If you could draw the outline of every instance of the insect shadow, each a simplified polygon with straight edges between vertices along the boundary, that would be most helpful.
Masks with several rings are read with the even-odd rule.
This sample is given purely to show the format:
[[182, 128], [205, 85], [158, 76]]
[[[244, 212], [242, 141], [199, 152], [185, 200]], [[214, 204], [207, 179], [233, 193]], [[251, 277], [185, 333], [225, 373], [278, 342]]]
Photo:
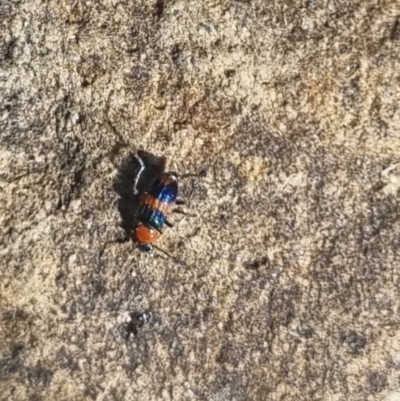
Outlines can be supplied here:
[[[125, 237], [118, 242], [125, 242], [132, 238], [133, 231], [137, 223], [137, 215], [140, 205], [138, 198], [133, 191], [136, 178], [141, 168], [140, 164], [134, 153], [131, 153], [123, 159], [118, 169], [113, 185], [114, 191], [119, 195], [118, 204], [118, 209], [121, 219], [120, 225], [125, 232]], [[137, 153], [144, 162], [145, 167], [138, 180], [136, 189], [139, 192], [145, 191], [148, 187], [148, 183], [151, 182], [165, 170], [166, 162], [166, 158], [157, 156], [149, 152], [140, 150]]]

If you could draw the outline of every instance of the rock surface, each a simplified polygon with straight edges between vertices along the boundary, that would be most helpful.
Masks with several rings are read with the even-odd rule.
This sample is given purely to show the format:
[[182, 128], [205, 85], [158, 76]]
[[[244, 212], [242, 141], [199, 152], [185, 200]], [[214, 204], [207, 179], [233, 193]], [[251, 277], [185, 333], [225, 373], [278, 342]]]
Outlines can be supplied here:
[[[344, 1], [187, 0], [83, 1], [1, 0], [0, 11], [0, 400], [33, 400], [273, 400], [400, 400], [400, 319], [399, 315], [400, 233], [400, 1]], [[175, 215], [175, 227], [167, 230], [157, 245], [172, 256], [141, 253], [132, 242], [117, 242], [123, 235], [116, 179], [138, 148], [166, 158], [168, 168], [183, 173], [206, 170], [206, 177], [181, 180], [181, 195], [187, 199], [186, 215]]]

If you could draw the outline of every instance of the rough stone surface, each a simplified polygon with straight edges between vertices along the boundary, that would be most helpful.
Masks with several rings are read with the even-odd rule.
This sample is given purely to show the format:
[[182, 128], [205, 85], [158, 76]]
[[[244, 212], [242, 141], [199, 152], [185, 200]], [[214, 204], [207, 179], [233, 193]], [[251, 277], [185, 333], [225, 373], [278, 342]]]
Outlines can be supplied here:
[[[90, 0], [1, 0], [0, 11], [0, 400], [33, 400], [211, 400], [316, 400], [400, 400], [400, 233], [400, 1], [383, 0], [334, 0], [327, 2], [283, 0]], [[207, 170], [206, 177], [181, 180], [181, 192], [189, 215], [175, 215], [175, 227], [167, 230], [157, 245], [176, 259], [157, 251], [152, 255], [140, 252], [133, 243], [117, 241], [124, 236], [116, 178], [128, 173], [130, 154], [140, 148], [167, 159], [167, 168], [183, 173]]]

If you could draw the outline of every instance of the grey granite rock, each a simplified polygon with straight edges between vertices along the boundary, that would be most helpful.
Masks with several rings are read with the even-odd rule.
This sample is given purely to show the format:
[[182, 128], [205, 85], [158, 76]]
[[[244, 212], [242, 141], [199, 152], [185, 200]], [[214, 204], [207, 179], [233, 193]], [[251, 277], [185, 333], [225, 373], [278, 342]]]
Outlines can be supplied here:
[[[400, 320], [399, 316], [400, 220], [400, 1], [384, 1], [146, 0], [124, 1], [117, 0], [75, 1], [1, 0], [0, 7], [0, 400], [145, 400], [277, 400], [400, 400]], [[141, 253], [132, 242], [118, 241], [126, 234], [121, 226], [121, 196], [129, 198], [129, 184], [118, 191], [117, 178], [130, 173], [130, 155], [139, 148], [166, 158], [167, 168], [183, 173], [207, 170], [206, 177], [181, 180], [181, 194], [188, 199], [187, 215], [174, 215], [175, 228], [167, 229], [157, 245], [176, 259], [170, 258], [160, 251], [151, 254]]]

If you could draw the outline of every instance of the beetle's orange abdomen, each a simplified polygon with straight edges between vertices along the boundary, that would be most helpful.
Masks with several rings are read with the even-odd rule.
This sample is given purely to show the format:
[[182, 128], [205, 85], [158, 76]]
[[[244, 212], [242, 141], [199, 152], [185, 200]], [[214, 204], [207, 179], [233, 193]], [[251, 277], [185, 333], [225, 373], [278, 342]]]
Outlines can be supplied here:
[[166, 218], [171, 212], [173, 204], [165, 202], [163, 202], [156, 198], [148, 194], [144, 194], [140, 199], [143, 206], [147, 205], [148, 206], [149, 206], [152, 211], [161, 212]]
[[136, 238], [140, 243], [145, 244], [150, 244], [156, 241], [160, 235], [158, 231], [154, 229], [141, 224], [141, 225], [137, 226], [135, 230], [135, 234]]

